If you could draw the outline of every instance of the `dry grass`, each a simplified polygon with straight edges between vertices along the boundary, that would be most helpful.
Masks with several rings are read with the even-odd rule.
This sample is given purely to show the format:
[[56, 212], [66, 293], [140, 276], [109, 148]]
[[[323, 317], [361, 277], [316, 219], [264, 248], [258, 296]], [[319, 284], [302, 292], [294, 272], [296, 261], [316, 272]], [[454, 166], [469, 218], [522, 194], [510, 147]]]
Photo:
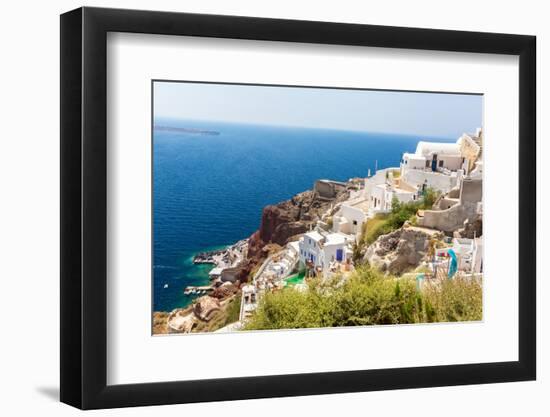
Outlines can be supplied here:
[[239, 292], [231, 299], [227, 303], [222, 309], [214, 314], [210, 321], [206, 322], [199, 321], [198, 325], [193, 330], [193, 332], [213, 332], [239, 320], [239, 316], [241, 303], [241, 293]]
[[169, 314], [169, 312], [154, 312], [153, 315], [153, 334], [164, 334], [168, 333], [167, 326], [167, 321]]
[[437, 322], [477, 321], [482, 320], [482, 284], [480, 280], [455, 277], [455, 278], [442, 281], [440, 285], [428, 287], [423, 290], [423, 294], [425, 305], [428, 315], [429, 321]]
[[362, 238], [363, 241], [370, 245], [381, 235], [387, 233], [386, 227], [388, 216], [387, 214], [377, 214], [377, 215], [367, 220], [365, 224], [363, 237]]

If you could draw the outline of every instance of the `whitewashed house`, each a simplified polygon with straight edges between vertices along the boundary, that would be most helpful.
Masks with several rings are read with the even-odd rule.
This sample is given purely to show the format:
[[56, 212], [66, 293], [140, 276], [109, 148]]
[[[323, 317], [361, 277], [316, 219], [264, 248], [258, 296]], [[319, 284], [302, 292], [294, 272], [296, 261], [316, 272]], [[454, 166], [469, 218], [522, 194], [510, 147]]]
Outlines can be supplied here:
[[254, 285], [248, 284], [242, 287], [241, 304], [239, 319], [242, 322], [249, 318], [256, 309], [258, 305], [258, 294], [256, 289]]
[[340, 208], [337, 213], [333, 217], [333, 224], [332, 228], [333, 232], [356, 236], [360, 236], [363, 223], [367, 220], [368, 212], [370, 206], [368, 200], [361, 196], [353, 200], [349, 200], [341, 204]]
[[418, 142], [415, 153], [404, 153], [402, 158], [401, 167], [401, 174], [403, 175], [410, 170], [428, 170], [434, 172], [456, 171], [463, 168], [464, 158], [461, 152], [460, 142], [461, 138], [455, 143], [428, 142], [424, 141]]
[[468, 273], [482, 273], [483, 269], [483, 239], [481, 238], [470, 239], [464, 238], [454, 238], [452, 242], [453, 244], [452, 248], [457, 255], [458, 266], [458, 270]]
[[344, 263], [351, 254], [351, 249], [349, 246], [350, 241], [348, 236], [338, 233], [331, 233], [326, 236], [323, 243], [322, 262], [323, 270], [330, 266], [330, 264], [335, 262]]
[[415, 153], [404, 153], [400, 164], [401, 178], [409, 184], [424, 187], [429, 187], [445, 193], [459, 185], [463, 177], [476, 170], [475, 175], [480, 175], [482, 171], [482, 164], [480, 160], [482, 148], [482, 131], [479, 127], [473, 135], [465, 133], [454, 143], [447, 143], [422, 141], [418, 142]]
[[305, 266], [309, 263], [315, 266], [321, 266], [321, 262], [322, 242], [324, 238], [318, 231], [314, 230], [304, 234], [304, 236], [300, 238], [299, 242], [300, 254], [300, 260]]
[[317, 229], [304, 234], [299, 241], [299, 246], [300, 262], [305, 266], [312, 267], [326, 274], [334, 264], [347, 262], [351, 257], [352, 251], [351, 246], [355, 238], [353, 236], [340, 233], [325, 233], [321, 234]]
[[445, 143], [420, 141], [417, 145], [415, 153], [404, 153], [402, 159], [400, 166], [401, 178], [409, 184], [423, 188], [428, 187], [445, 193], [457, 185], [464, 173], [465, 159], [461, 152], [460, 139], [455, 143]]
[[420, 187], [411, 185], [399, 178], [394, 178], [392, 173], [390, 171], [385, 182], [372, 187], [370, 194], [370, 207], [372, 213], [391, 211], [393, 199], [396, 198], [399, 202], [404, 203], [416, 201], [420, 198]]

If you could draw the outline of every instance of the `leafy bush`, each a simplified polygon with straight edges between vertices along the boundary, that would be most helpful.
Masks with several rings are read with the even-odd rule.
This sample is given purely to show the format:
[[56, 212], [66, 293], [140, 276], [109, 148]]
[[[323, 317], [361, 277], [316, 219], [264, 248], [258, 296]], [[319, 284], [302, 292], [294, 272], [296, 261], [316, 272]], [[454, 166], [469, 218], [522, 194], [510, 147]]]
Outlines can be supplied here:
[[414, 225], [416, 222], [416, 214], [419, 209], [431, 209], [439, 195], [439, 193], [431, 188], [427, 188], [424, 192], [422, 199], [417, 201], [412, 201], [405, 203], [400, 202], [396, 197], [392, 201], [392, 209], [390, 213], [386, 215], [378, 215], [366, 222], [366, 231], [364, 231], [364, 242], [371, 245], [379, 236], [390, 233], [402, 227], [405, 222], [409, 219]]
[[437, 286], [429, 286], [423, 291], [423, 295], [426, 301], [434, 309], [434, 314], [429, 321], [442, 322], [471, 321], [477, 321], [482, 319], [482, 288], [481, 283], [476, 280], [466, 279], [458, 277], [457, 278], [446, 280], [442, 282]]
[[248, 330], [256, 330], [331, 327], [380, 324], [420, 323], [424, 322], [480, 320], [482, 307], [481, 300], [481, 284], [475, 281], [449, 280], [422, 291], [418, 291], [414, 279], [389, 277], [372, 268], [366, 267], [355, 272], [346, 280], [342, 281], [338, 278], [324, 282], [317, 280], [310, 281], [308, 291], [301, 292], [288, 287], [281, 291], [266, 294], [261, 300], [258, 308], [250, 320], [244, 327]]
[[435, 202], [439, 196], [440, 194], [439, 192], [430, 187], [428, 187], [424, 192], [420, 209], [423, 209], [428, 210], [432, 208]]

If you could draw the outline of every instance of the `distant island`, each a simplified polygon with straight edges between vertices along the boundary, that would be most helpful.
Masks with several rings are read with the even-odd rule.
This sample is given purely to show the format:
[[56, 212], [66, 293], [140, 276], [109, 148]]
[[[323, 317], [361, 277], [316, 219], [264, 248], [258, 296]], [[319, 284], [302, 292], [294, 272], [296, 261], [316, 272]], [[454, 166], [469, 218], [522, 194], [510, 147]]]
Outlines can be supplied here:
[[220, 135], [220, 132], [216, 131], [199, 129], [197, 128], [175, 127], [167, 126], [161, 126], [155, 125], [153, 130], [162, 131], [172, 132], [187, 133], [201, 135], [211, 135], [215, 136]]

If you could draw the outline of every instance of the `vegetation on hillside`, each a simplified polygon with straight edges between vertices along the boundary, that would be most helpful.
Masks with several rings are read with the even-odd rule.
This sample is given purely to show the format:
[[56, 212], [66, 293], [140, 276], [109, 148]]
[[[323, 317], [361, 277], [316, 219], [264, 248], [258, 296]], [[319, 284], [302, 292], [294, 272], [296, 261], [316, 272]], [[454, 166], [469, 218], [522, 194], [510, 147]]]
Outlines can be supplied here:
[[404, 223], [408, 220], [414, 225], [416, 222], [416, 214], [419, 209], [431, 209], [439, 195], [435, 190], [428, 188], [420, 200], [403, 203], [395, 198], [392, 201], [392, 210], [388, 213], [378, 213], [373, 217], [368, 219], [362, 226], [361, 237], [353, 246], [353, 260], [356, 265], [362, 263], [364, 252], [367, 246], [372, 244], [378, 237], [392, 232], [402, 227]]
[[427, 188], [420, 200], [403, 203], [395, 198], [392, 201], [392, 208], [390, 213], [386, 214], [378, 214], [367, 222], [365, 230], [362, 239], [365, 243], [370, 245], [381, 235], [390, 233], [402, 227], [405, 222], [414, 218], [418, 210], [422, 210], [431, 209], [439, 194], [431, 188]]
[[167, 321], [169, 314], [169, 312], [165, 312], [159, 311], [161, 312], [154, 312], [153, 315], [153, 334], [165, 334], [168, 332], [167, 325]]
[[212, 332], [224, 327], [239, 320], [240, 309], [241, 305], [241, 294], [239, 293], [227, 302], [224, 308], [214, 314], [210, 321], [207, 322], [199, 321], [197, 325], [193, 330], [193, 332]]
[[452, 279], [419, 292], [414, 279], [389, 277], [372, 268], [365, 267], [356, 271], [345, 281], [338, 277], [326, 282], [315, 280], [309, 282], [309, 291], [299, 291], [290, 287], [278, 292], [267, 293], [261, 300], [257, 310], [245, 327], [246, 330], [312, 328], [383, 324], [395, 324], [482, 320], [482, 294], [481, 283], [475, 280]]
[[432, 321], [439, 322], [470, 321], [482, 320], [482, 287], [480, 281], [457, 278], [443, 281], [439, 286], [427, 286], [423, 291], [423, 296], [426, 300], [428, 305], [433, 309], [433, 314]]

